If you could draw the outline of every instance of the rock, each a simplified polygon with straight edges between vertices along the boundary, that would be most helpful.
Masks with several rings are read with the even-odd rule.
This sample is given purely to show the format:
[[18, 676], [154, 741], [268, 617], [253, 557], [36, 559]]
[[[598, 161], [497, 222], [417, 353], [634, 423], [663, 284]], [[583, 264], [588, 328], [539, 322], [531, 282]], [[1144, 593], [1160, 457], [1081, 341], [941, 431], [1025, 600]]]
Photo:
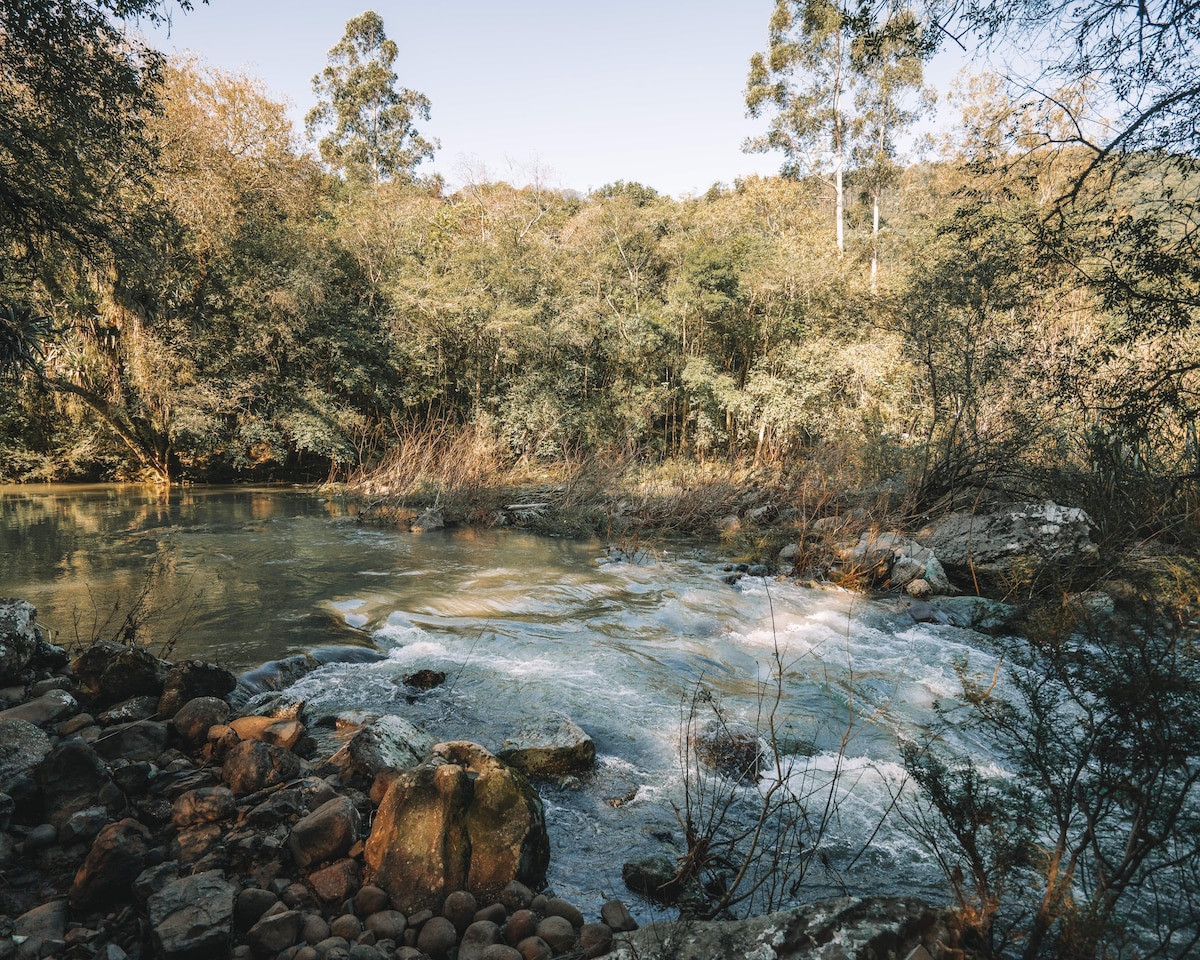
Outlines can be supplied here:
[[378, 810], [365, 850], [368, 880], [386, 890], [398, 908], [407, 912], [438, 905], [448, 892], [464, 889], [491, 901], [514, 879], [537, 887], [543, 882], [549, 858], [549, 843], [541, 800], [522, 774], [508, 767], [478, 745], [461, 741], [436, 745], [431, 760], [401, 774], [390, 786]]
[[519, 942], [516, 948], [523, 960], [550, 960], [555, 954], [549, 944], [537, 936], [533, 936]]
[[977, 596], [941, 597], [935, 603], [950, 619], [953, 624], [983, 632], [998, 633], [1008, 631], [1019, 612], [1017, 606]]
[[362, 932], [362, 925], [360, 920], [352, 914], [343, 914], [333, 919], [330, 925], [331, 935], [345, 939], [349, 942], [353, 942]]
[[511, 945], [515, 946], [524, 940], [536, 935], [539, 917], [528, 909], [520, 909], [513, 912], [504, 927], [504, 938]]
[[96, 836], [109, 820], [109, 811], [100, 805], [83, 809], [71, 814], [57, 831], [57, 843], [65, 846], [82, 841], [89, 840]]
[[209, 698], [222, 700], [236, 688], [236, 677], [229, 671], [214, 664], [199, 660], [189, 660], [174, 665], [166, 674], [158, 710], [161, 718], [171, 720], [186, 703], [199, 698]]
[[585, 958], [594, 958], [601, 957], [609, 953], [613, 944], [613, 931], [604, 923], [585, 923], [579, 929], [579, 949]]
[[211, 727], [226, 723], [230, 715], [230, 707], [223, 699], [205, 696], [192, 699], [185, 704], [174, 714], [171, 722], [179, 735], [192, 746], [200, 746], [206, 742], [208, 732]]
[[247, 716], [231, 720], [228, 724], [242, 740], [257, 740], [276, 745], [291, 751], [304, 735], [304, 727], [299, 721], [292, 719], [278, 719], [269, 717]]
[[397, 910], [383, 909], [368, 913], [364, 924], [367, 929], [374, 933], [378, 940], [391, 940], [395, 942], [402, 941], [407, 924], [404, 914]]
[[51, 751], [51, 742], [47, 734], [36, 725], [26, 720], [18, 719], [0, 719], [0, 784], [36, 768]]
[[[112, 784], [107, 769], [92, 747], [81, 739], [72, 737], [62, 740], [46, 757], [37, 769], [36, 775], [50, 822], [58, 829], [76, 812], [95, 805], [97, 798]], [[110, 813], [118, 813], [121, 805], [114, 797], [114, 804], [106, 806]]]
[[751, 724], [736, 720], [727, 721], [714, 717], [702, 722], [697, 722], [689, 734], [689, 744], [701, 761], [710, 768], [737, 782], [756, 783], [760, 777], [764, 756], [757, 731]]
[[138, 695], [161, 697], [169, 665], [143, 649], [107, 641], [93, 645], [72, 661], [72, 674], [81, 692], [101, 706], [116, 703]]
[[489, 920], [495, 923], [499, 926], [503, 926], [506, 922], [508, 918], [508, 912], [502, 904], [498, 903], [493, 903], [485, 907], [480, 908], [474, 915], [474, 921]]
[[916, 539], [934, 551], [949, 574], [974, 591], [976, 582], [985, 587], [1001, 585], [1028, 564], [1043, 565], [1053, 562], [1069, 562], [1093, 558], [1099, 549], [1092, 539], [1093, 525], [1084, 510], [1043, 502], [1011, 504], [985, 511], [964, 511], [944, 516], [916, 532]]
[[225, 787], [218, 786], [187, 791], [176, 798], [172, 806], [172, 821], [180, 829], [200, 824], [229, 820], [237, 815], [237, 801], [232, 791]]
[[102, 711], [96, 716], [96, 721], [105, 726], [111, 726], [155, 718], [157, 713], [159, 698], [152, 696], [142, 695], [129, 698]]
[[502, 890], [498, 898], [499, 902], [504, 905], [510, 913], [520, 910], [528, 909], [533, 899], [534, 894], [526, 885], [518, 881], [512, 881]]
[[165, 960], [217, 960], [230, 956], [233, 934], [234, 908], [238, 887], [217, 871], [206, 871], [176, 880], [151, 897], [148, 903], [148, 914], [159, 956]]
[[460, 937], [471, 924], [479, 906], [474, 896], [466, 891], [459, 890], [452, 892], [446, 897], [442, 907], [441, 915], [452, 922]]
[[675, 902], [678, 898], [680, 889], [677, 879], [678, 865], [674, 859], [664, 854], [659, 854], [628, 861], [624, 864], [622, 870], [622, 878], [627, 888], [636, 893], [658, 902], [668, 904]]
[[140, 873], [132, 885], [135, 902], [143, 907], [151, 897], [179, 878], [179, 864], [174, 861], [167, 861], [147, 868]]
[[352, 859], [343, 859], [309, 875], [309, 882], [318, 899], [325, 904], [339, 904], [355, 894], [361, 885], [361, 872], [357, 861]]
[[307, 944], [316, 944], [330, 936], [330, 930], [327, 921], [318, 914], [312, 913], [305, 913], [300, 936]]
[[151, 836], [145, 826], [127, 817], [102, 829], [96, 838], [84, 862], [77, 872], [70, 893], [70, 904], [75, 909], [85, 910], [130, 898], [131, 884], [145, 868]]
[[502, 943], [499, 927], [493, 922], [484, 920], [471, 923], [462, 934], [456, 960], [480, 960], [483, 952], [487, 947]]
[[17, 917], [13, 929], [14, 935], [37, 941], [62, 941], [65, 937], [68, 920], [68, 902], [64, 899], [57, 899], [38, 906]]
[[421, 690], [430, 690], [442, 685], [446, 679], [446, 672], [427, 669], [422, 669], [410, 674], [403, 676], [402, 681], [408, 687]]
[[568, 920], [557, 916], [548, 916], [539, 922], [537, 929], [537, 937], [547, 943], [556, 954], [562, 954], [570, 952], [574, 947], [577, 941], [576, 930]]
[[356, 894], [354, 900], [355, 913], [359, 916], [365, 917], [383, 910], [387, 909], [390, 901], [386, 891], [373, 885], [369, 884], [362, 887]]
[[147, 721], [137, 721], [109, 728], [94, 743], [95, 750], [102, 758], [112, 761], [119, 759], [138, 761], [146, 761], [155, 760], [166, 749], [169, 737], [168, 726], [165, 722]]
[[457, 932], [450, 921], [441, 917], [434, 917], [422, 926], [418, 936], [416, 945], [417, 949], [426, 954], [433, 960], [447, 960], [457, 943], [458, 937]]
[[258, 921], [247, 931], [246, 942], [258, 955], [272, 957], [299, 940], [303, 917], [298, 911], [286, 910], [271, 916], [264, 917]]
[[577, 929], [583, 925], [584, 919], [580, 910], [572, 904], [560, 898], [550, 898], [545, 909], [546, 916], [556, 916], [564, 918]]
[[630, 960], [637, 957], [668, 956], [675, 960], [710, 960], [727, 957], [769, 957], [773, 960], [826, 960], [830, 958], [906, 958], [928, 938], [931, 947], [942, 916], [917, 899], [843, 898], [805, 905], [785, 911], [741, 921], [712, 922], [695, 920], [653, 923], [625, 937], [620, 947], [609, 956], [614, 960]]
[[330, 800], [308, 815], [295, 823], [290, 834], [289, 844], [295, 864], [300, 868], [344, 856], [358, 839], [361, 826], [361, 818], [353, 801], [348, 797], [342, 796]]
[[623, 902], [619, 900], [611, 900], [601, 906], [601, 919], [612, 931], [617, 933], [630, 932], [638, 929], [638, 925]]
[[523, 960], [522, 956], [515, 948], [502, 944], [494, 944], [485, 947], [479, 955], [479, 960]]
[[408, 721], [398, 716], [388, 715], [372, 720], [356, 733], [346, 747], [355, 769], [367, 776], [374, 777], [386, 769], [405, 769], [415, 767], [428, 757], [435, 744], [434, 738], [421, 731]]
[[303, 768], [299, 759], [291, 752], [281, 747], [256, 740], [248, 740], [237, 743], [227, 752], [222, 769], [222, 779], [236, 795], [242, 796], [256, 792], [267, 787], [285, 783], [299, 776]]
[[253, 887], [247, 887], [238, 893], [235, 901], [234, 914], [235, 928], [239, 930], [247, 930], [265, 916], [268, 910], [278, 905], [282, 906], [275, 894], [265, 889]]
[[36, 622], [36, 609], [26, 601], [14, 599], [2, 599], [0, 603], [0, 685], [18, 681], [37, 650], [41, 632]]
[[506, 739], [497, 753], [499, 758], [529, 776], [554, 777], [591, 771], [595, 762], [595, 747], [591, 737], [563, 713], [552, 711], [526, 723], [511, 738]]
[[428, 507], [410, 523], [410, 530], [414, 532], [423, 532], [441, 529], [445, 527], [445, 522], [442, 510], [437, 507]]
[[23, 720], [38, 726], [44, 726], [78, 711], [78, 703], [68, 692], [57, 689], [52, 689], [37, 698], [0, 712], [0, 721], [13, 720]]

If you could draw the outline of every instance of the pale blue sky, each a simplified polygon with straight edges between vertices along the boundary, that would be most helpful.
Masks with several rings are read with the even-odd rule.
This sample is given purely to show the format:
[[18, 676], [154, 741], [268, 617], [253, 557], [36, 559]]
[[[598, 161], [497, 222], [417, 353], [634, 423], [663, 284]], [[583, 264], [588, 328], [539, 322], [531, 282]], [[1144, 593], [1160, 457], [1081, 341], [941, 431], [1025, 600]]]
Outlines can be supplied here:
[[743, 94], [751, 54], [765, 47], [772, 0], [479, 0], [212, 0], [188, 14], [176, 14], [170, 32], [151, 31], [151, 41], [167, 53], [192, 51], [214, 65], [259, 76], [274, 96], [290, 101], [297, 128], [314, 101], [310, 79], [324, 67], [328, 51], [342, 36], [346, 21], [370, 8], [378, 12], [400, 52], [396, 67], [400, 83], [429, 96], [433, 118], [420, 132], [442, 141], [434, 162], [420, 169], [440, 172], [453, 187], [483, 167], [489, 177], [524, 184], [537, 166], [547, 185], [586, 191], [616, 180], [639, 181], [671, 196], [702, 192], [715, 182], [730, 183], [741, 175], [778, 172], [779, 155], [742, 153], [741, 142], [766, 124], [746, 118]]

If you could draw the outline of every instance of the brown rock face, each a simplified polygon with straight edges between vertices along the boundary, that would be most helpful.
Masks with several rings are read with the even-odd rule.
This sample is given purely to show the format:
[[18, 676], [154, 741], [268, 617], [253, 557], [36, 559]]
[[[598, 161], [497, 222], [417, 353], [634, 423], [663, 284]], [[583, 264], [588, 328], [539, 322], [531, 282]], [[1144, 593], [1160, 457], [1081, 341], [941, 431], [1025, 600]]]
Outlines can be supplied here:
[[150, 837], [150, 831], [137, 821], [128, 818], [106, 826], [97, 836], [85, 861], [76, 874], [70, 893], [71, 908], [82, 910], [129, 898], [132, 883], [145, 866]]
[[400, 910], [407, 912], [439, 907], [448, 893], [465, 888], [489, 902], [513, 880], [540, 887], [549, 861], [549, 844], [541, 801], [523, 776], [474, 743], [456, 742], [436, 745], [433, 759], [397, 776], [380, 805], [365, 851], [368, 881], [386, 890]]

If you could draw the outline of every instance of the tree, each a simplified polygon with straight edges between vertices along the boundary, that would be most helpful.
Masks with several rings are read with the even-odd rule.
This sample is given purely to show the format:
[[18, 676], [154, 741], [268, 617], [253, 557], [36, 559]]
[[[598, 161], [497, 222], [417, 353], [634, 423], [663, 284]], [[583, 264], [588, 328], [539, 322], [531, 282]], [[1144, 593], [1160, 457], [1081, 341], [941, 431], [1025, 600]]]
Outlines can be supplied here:
[[[115, 200], [145, 176], [154, 152], [145, 132], [146, 118], [157, 110], [162, 55], [122, 30], [122, 21], [143, 17], [155, 23], [169, 19], [169, 0], [8, 0], [0, 6], [0, 239], [5, 255], [0, 277], [0, 371], [34, 367], [40, 358], [37, 337], [46, 327], [28, 302], [30, 287], [46, 260], [66, 248], [94, 263], [106, 259], [115, 246], [132, 246], [125, 209]], [[191, 10], [191, 0], [177, 0], [181, 10]]]
[[430, 100], [420, 92], [396, 87], [398, 79], [393, 67], [399, 52], [396, 43], [386, 37], [382, 18], [372, 10], [348, 21], [344, 37], [330, 50], [328, 66], [313, 79], [313, 88], [320, 100], [305, 118], [308, 135], [314, 139], [320, 131], [329, 127], [329, 132], [318, 141], [322, 158], [330, 167], [343, 171], [350, 180], [378, 184], [394, 178], [410, 179], [417, 164], [432, 157], [438, 143], [422, 138], [415, 126], [416, 120], [430, 120]]
[[767, 54], [757, 53], [752, 57], [746, 96], [750, 116], [759, 117], [767, 108], [775, 111], [767, 133], [747, 141], [745, 149], [755, 151], [782, 150], [786, 158], [784, 175], [818, 174], [827, 169], [834, 197], [836, 242], [839, 258], [844, 254], [844, 173], [849, 151], [850, 37], [851, 14], [840, 0], [777, 0], [769, 25], [769, 48]]
[[845, 174], [852, 161], [861, 167], [874, 208], [872, 277], [877, 269], [879, 196], [894, 177], [898, 134], [918, 117], [924, 97], [909, 105], [910, 95], [923, 92], [923, 58], [932, 50], [922, 23], [911, 9], [888, 1], [878, 8], [869, 0], [851, 6], [846, 0], [778, 0], [770, 22], [768, 53], [753, 56], [745, 100], [751, 116], [757, 117], [769, 109], [775, 110], [767, 134], [748, 140], [746, 149], [760, 151], [779, 149], [785, 153], [784, 175], [819, 175], [831, 186], [834, 198], [836, 242], [839, 257], [844, 254]]

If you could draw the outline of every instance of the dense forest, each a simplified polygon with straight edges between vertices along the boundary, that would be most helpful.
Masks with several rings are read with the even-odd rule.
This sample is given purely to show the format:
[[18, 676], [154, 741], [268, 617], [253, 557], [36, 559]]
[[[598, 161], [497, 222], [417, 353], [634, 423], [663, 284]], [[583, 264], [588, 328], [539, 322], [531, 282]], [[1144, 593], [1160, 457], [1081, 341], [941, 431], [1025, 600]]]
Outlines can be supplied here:
[[[864, 484], [897, 483], [926, 501], [983, 483], [1037, 490], [1067, 483], [1077, 498], [1119, 497], [1122, 484], [1171, 496], [1187, 495], [1197, 471], [1194, 318], [1197, 260], [1191, 253], [1196, 176], [1190, 144], [1128, 136], [1125, 143], [1097, 147], [1084, 123], [1112, 107], [1086, 76], [1067, 77], [1045, 98], [1019, 98], [994, 74], [965, 80], [952, 97], [961, 122], [919, 158], [904, 160], [905, 137], [930, 100], [920, 66], [931, 47], [929, 22], [907, 9], [856, 10], [827, 3], [780, 3], [769, 26], [769, 49], [751, 61], [746, 103], [768, 130], [747, 148], [783, 151], [783, 176], [714, 185], [705, 195], [673, 200], [642, 184], [617, 182], [583, 196], [539, 183], [472, 182], [452, 192], [419, 169], [435, 148], [418, 130], [432, 105], [397, 81], [394, 46], [375, 13], [353, 19], [318, 77], [305, 141], [261, 82], [189, 60], [169, 61], [113, 32], [109, 61], [92, 48], [92, 78], [74, 95], [55, 85], [87, 17], [113, 30], [109, 4], [7, 4], [2, 56], [21, 67], [7, 84], [2, 228], [10, 254], [0, 279], [9, 374], [1, 381], [0, 478], [7, 480], [321, 478], [377, 461], [398, 438], [420, 428], [483, 434], [504, 457], [547, 462], [599, 455], [783, 465], [835, 462]], [[36, 24], [54, 16], [73, 43]]]

